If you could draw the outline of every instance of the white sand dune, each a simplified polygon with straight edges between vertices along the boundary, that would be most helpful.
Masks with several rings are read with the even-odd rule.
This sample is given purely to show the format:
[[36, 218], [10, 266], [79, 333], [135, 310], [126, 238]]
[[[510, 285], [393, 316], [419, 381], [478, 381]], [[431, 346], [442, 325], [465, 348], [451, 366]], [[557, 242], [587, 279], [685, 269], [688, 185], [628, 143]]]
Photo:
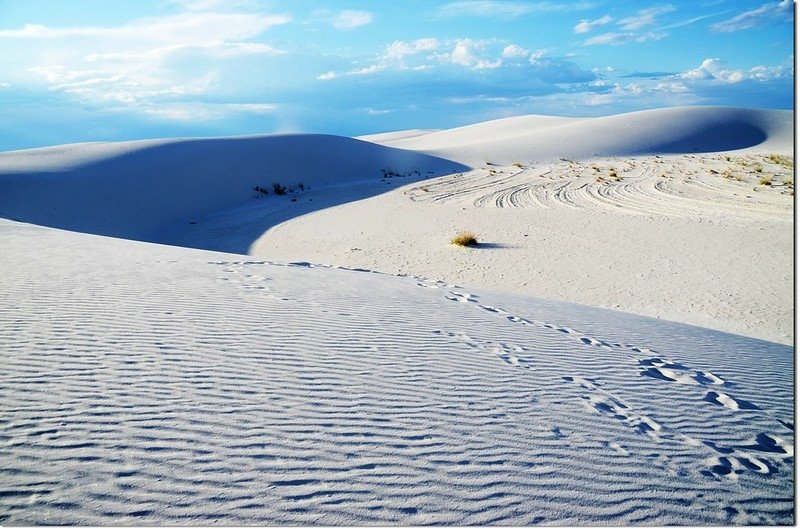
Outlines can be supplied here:
[[0, 221], [2, 288], [0, 397], [2, 401], [0, 519], [5, 524], [151, 525], [400, 524], [791, 524], [793, 520], [792, 348], [693, 327], [575, 305], [496, 294], [413, 278], [253, 260], [242, 256], [166, 247]]
[[400, 172], [412, 172], [424, 167], [427, 176], [450, 173], [461, 165], [422, 154], [386, 147], [349, 138], [325, 135], [287, 134], [255, 137], [156, 140], [115, 143], [89, 143], [0, 153], [0, 215], [29, 222], [84, 232], [158, 242], [164, 228], [179, 222], [184, 225], [204, 214], [252, 202], [256, 185], [271, 191], [273, 182], [288, 187], [302, 184], [305, 189], [380, 180], [382, 168]]
[[[85, 144], [0, 154], [0, 351], [4, 369], [0, 371], [0, 524], [166, 525], [391, 524], [633, 525], [794, 524], [793, 347], [791, 326], [793, 177], [788, 158], [769, 155], [791, 153], [791, 112], [699, 108], [655, 111], [592, 119], [525, 117], [445, 131], [414, 131], [365, 137], [373, 142], [317, 135]], [[447, 244], [457, 228], [473, 228], [485, 243], [472, 250]], [[252, 187], [274, 183], [305, 189], [257, 198]]]
[[417, 150], [456, 160], [474, 166], [488, 162], [510, 164], [516, 162], [548, 161], [559, 158], [583, 159], [600, 156], [628, 156], [648, 154], [670, 154], [729, 151], [758, 146], [764, 150], [790, 154], [793, 149], [793, 112], [713, 107], [680, 107], [643, 111], [590, 119], [562, 118], [531, 116], [509, 118], [383, 143], [399, 148]]

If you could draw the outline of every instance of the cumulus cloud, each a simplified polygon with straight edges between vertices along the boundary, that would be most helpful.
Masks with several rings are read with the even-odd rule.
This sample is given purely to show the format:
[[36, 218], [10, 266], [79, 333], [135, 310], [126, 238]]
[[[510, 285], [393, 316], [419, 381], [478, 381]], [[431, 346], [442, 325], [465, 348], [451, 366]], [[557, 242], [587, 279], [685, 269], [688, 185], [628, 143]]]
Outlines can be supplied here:
[[715, 81], [728, 84], [735, 84], [746, 80], [759, 81], [768, 81], [793, 75], [791, 69], [784, 66], [771, 66], [758, 65], [747, 70], [735, 69], [729, 69], [725, 67], [725, 62], [718, 58], [708, 58], [703, 60], [700, 66], [682, 73], [678, 77], [694, 81]]
[[483, 52], [485, 45], [483, 42], [470, 39], [462, 39], [457, 41], [453, 49], [448, 56], [448, 60], [452, 63], [474, 69], [493, 69], [502, 66], [502, 58], [492, 59], [483, 56]]
[[573, 28], [573, 32], [577, 34], [581, 34], [589, 32], [596, 27], [602, 26], [607, 24], [613, 21], [613, 17], [609, 15], [604, 15], [604, 16], [592, 21], [586, 20], [582, 20]]
[[776, 23], [791, 22], [793, 19], [793, 2], [790, 0], [782, 0], [781, 2], [765, 4], [758, 8], [743, 12], [731, 18], [710, 26], [713, 31], [718, 32], [733, 32], [762, 26]]
[[507, 58], [517, 58], [528, 57], [530, 53], [527, 49], [521, 47], [515, 44], [513, 44], [505, 47], [502, 52], [502, 57]]

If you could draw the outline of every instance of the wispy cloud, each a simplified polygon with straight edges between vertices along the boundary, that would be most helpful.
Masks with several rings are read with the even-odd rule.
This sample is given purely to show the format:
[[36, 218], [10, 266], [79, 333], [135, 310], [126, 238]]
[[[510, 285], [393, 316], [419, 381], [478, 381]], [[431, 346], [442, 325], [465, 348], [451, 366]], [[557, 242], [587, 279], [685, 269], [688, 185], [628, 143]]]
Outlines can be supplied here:
[[360, 10], [348, 10], [336, 11], [328, 9], [317, 9], [311, 13], [311, 18], [308, 23], [320, 23], [329, 25], [339, 30], [350, 30], [367, 25], [373, 22], [374, 18], [373, 14], [369, 12]]
[[275, 26], [288, 23], [292, 18], [286, 15], [266, 15], [242, 13], [224, 13], [188, 12], [175, 15], [153, 18], [140, 19], [121, 26], [91, 26], [68, 28], [56, 28], [35, 24], [26, 24], [22, 28], [0, 30], [0, 39], [10, 39], [19, 40], [42, 39], [85, 38], [106, 39], [102, 46], [112, 46], [116, 44], [124, 44], [135, 49], [166, 43], [187, 43], [251, 38], [264, 32]]
[[494, 18], [501, 19], [510, 19], [533, 13], [576, 11], [588, 9], [595, 5], [589, 2], [551, 2], [547, 1], [535, 2], [527, 2], [507, 0], [462, 0], [445, 4], [438, 11], [440, 16], [449, 17], [461, 17], [465, 16]]
[[373, 21], [373, 16], [370, 12], [351, 10], [347, 10], [337, 13], [333, 20], [333, 26], [337, 29], [345, 30], [352, 29], [369, 24]]
[[619, 20], [618, 24], [623, 30], [630, 31], [635, 31], [647, 27], [657, 25], [657, 16], [666, 13], [674, 11], [674, 7], [670, 5], [656, 7], [640, 10], [636, 15]]
[[149, 115], [156, 112], [156, 101], [204, 94], [220, 86], [222, 79], [219, 67], [227, 61], [244, 56], [277, 56], [285, 52], [262, 42], [251, 41], [274, 26], [289, 23], [288, 15], [270, 15], [261, 13], [209, 12], [202, 9], [217, 6], [215, 2], [193, 2], [194, 9], [156, 18], [139, 18], [117, 26], [54, 27], [30, 24], [14, 29], [0, 30], [0, 41], [12, 42], [17, 46], [25, 48], [31, 60], [26, 69], [32, 82], [38, 77], [50, 91], [68, 94], [87, 102], [130, 105], [146, 108]]
[[652, 32], [645, 33], [623, 32], [609, 32], [588, 38], [583, 45], [621, 45], [633, 42], [641, 43], [648, 41], [656, 41], [665, 37], [666, 33]]
[[733, 17], [710, 26], [713, 31], [718, 32], [733, 32], [762, 26], [770, 24], [789, 22], [793, 21], [793, 2], [790, 0], [782, 0], [781, 2], [765, 4], [758, 8], [743, 12]]
[[[619, 27], [619, 31], [611, 31], [588, 38], [582, 43], [587, 46], [598, 45], [621, 45], [634, 42], [639, 43], [659, 40], [667, 36], [662, 28], [652, 29], [645, 32], [639, 31], [652, 26], [658, 26], [658, 16], [676, 10], [670, 4], [641, 10], [635, 15], [618, 20], [615, 24]], [[612, 22], [611, 16], [606, 16], [591, 22], [583, 21], [573, 28], [574, 33], [585, 33], [598, 26]]]
[[573, 32], [577, 34], [581, 34], [586, 33], [592, 30], [597, 27], [605, 25], [613, 21], [613, 17], [609, 15], [604, 15], [604, 16], [592, 21], [586, 20], [582, 20], [573, 28]]
[[411, 41], [403, 41], [397, 40], [388, 45], [385, 53], [383, 57], [386, 60], [402, 60], [406, 57], [422, 53], [435, 51], [439, 48], [440, 44], [438, 40], [434, 38], [422, 38]]

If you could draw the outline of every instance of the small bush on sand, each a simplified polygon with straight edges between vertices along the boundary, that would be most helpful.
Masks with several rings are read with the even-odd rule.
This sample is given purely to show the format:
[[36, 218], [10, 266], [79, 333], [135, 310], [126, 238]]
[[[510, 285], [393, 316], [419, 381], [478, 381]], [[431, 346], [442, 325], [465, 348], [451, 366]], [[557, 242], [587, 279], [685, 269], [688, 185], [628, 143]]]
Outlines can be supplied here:
[[767, 159], [772, 163], [783, 166], [790, 169], [793, 168], [793, 159], [787, 156], [776, 154], [770, 154]]
[[470, 232], [464, 231], [456, 235], [451, 241], [452, 244], [459, 246], [475, 246], [479, 243], [476, 235]]
[[759, 185], [771, 185], [773, 180], [772, 179], [771, 177], [762, 177], [759, 181]]
[[276, 195], [283, 195], [287, 192], [287, 188], [284, 186], [278, 183], [273, 183], [272, 186], [273, 190]]

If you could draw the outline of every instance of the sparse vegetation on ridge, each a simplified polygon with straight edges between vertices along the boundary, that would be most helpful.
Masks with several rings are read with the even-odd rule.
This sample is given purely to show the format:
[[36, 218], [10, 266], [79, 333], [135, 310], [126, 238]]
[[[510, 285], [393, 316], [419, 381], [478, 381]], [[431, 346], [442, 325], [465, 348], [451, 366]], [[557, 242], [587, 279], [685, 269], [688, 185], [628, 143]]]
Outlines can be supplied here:
[[[276, 182], [271, 185], [273, 194], [280, 196], [290, 193], [302, 192], [309, 188], [302, 183], [286, 186]], [[256, 184], [253, 189], [256, 193], [255, 197], [259, 198], [270, 195], [270, 190], [267, 188]]]
[[788, 169], [792, 169], [794, 165], [792, 158], [788, 156], [776, 154], [770, 154], [767, 158], [768, 161], [774, 164], [780, 165]]

